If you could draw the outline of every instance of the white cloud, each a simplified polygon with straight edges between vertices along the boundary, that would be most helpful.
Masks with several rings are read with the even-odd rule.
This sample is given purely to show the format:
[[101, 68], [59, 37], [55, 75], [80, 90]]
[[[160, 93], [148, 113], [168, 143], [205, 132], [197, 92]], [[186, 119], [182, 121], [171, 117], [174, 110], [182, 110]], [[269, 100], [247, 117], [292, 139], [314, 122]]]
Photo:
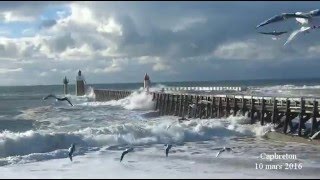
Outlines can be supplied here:
[[195, 26], [199, 24], [203, 24], [206, 23], [207, 19], [203, 17], [187, 17], [189, 18], [184, 18], [179, 21], [181, 22], [176, 22], [176, 24], [173, 28], [172, 30], [173, 32], [177, 32], [185, 30], [193, 26]]
[[16, 72], [20, 72], [24, 70], [21, 68], [14, 69], [10, 69], [0, 68], [0, 74], [4, 74]]
[[106, 23], [102, 23], [98, 25], [97, 30], [100, 33], [114, 34], [118, 36], [122, 36], [122, 34], [123, 34], [121, 25], [117, 24], [113, 18], [111, 16]]
[[250, 41], [239, 41], [228, 43], [223, 44], [219, 46], [214, 50], [213, 55], [218, 58], [230, 60], [263, 60], [274, 59], [276, 56], [276, 52], [274, 48], [266, 46], [262, 46], [258, 43], [253, 41], [248, 40]]
[[35, 20], [35, 17], [31, 16], [28, 16], [24, 14], [20, 14], [16, 12], [12, 11], [4, 11], [6, 12], [1, 12], [0, 15], [0, 20], [2, 19], [5, 23], [16, 22], [30, 22]]
[[171, 68], [164, 59], [158, 56], [143, 56], [138, 58], [138, 63], [143, 64], [152, 64], [152, 69], [155, 71], [163, 71], [170, 70]]
[[113, 73], [120, 72], [122, 71], [124, 67], [128, 65], [128, 59], [126, 58], [120, 58], [116, 59], [112, 59], [111, 64], [108, 66], [102, 69], [103, 68], [98, 68], [94, 69], [93, 73]]
[[59, 55], [59, 60], [92, 60], [92, 55], [94, 54], [94, 50], [87, 44], [83, 44], [81, 47], [71, 48], [68, 47], [66, 50]]
[[49, 75], [48, 74], [47, 72], [46, 72], [42, 72], [38, 75], [42, 77]]
[[164, 71], [169, 70], [172, 68], [170, 66], [164, 63], [160, 62], [160, 63], [153, 64], [155, 65], [152, 67], [154, 71]]

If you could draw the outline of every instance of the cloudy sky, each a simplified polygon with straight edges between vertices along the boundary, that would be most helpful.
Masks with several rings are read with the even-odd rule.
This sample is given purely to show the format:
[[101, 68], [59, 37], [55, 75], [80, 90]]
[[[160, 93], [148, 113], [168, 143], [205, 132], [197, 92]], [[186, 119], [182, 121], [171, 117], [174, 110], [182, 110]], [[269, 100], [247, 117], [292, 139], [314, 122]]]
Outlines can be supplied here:
[[[261, 22], [275, 15], [285, 12], [309, 11], [320, 8], [320, 2], [168, 2], [9, 2], [2, 1], [0, 7], [0, 85], [61, 84], [65, 75], [74, 81], [78, 69], [82, 70], [88, 83], [140, 82], [145, 72], [149, 73], [152, 81], [225, 80], [276, 78], [297, 78], [320, 77], [320, 31], [317, 30], [297, 38], [284, 48], [283, 44], [290, 34], [284, 35], [280, 40], [274, 41], [269, 36], [258, 34], [255, 28]], [[287, 30], [291, 31], [300, 28], [293, 19], [281, 23], [277, 23], [263, 27], [258, 31]]]

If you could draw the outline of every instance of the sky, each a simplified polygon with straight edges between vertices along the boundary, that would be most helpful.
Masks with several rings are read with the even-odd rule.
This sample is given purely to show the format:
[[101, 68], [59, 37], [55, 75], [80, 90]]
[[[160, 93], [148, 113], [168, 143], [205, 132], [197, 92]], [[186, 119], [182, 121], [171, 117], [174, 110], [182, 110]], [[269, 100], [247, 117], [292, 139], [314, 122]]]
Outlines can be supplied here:
[[[218, 1], [188, 2], [98, 2], [45, 1], [41, 2], [24, 1], [18, 2], [0, 1], [0, 86], [17, 85], [34, 85], [61, 84], [65, 75], [74, 83], [78, 69], [85, 76], [87, 83], [112, 83], [141, 82], [146, 71], [153, 82], [174, 81], [199, 81], [222, 80], [311, 78], [320, 77], [320, 29], [300, 36], [284, 47], [283, 45], [292, 31], [301, 27], [292, 19], [272, 24], [256, 29], [255, 27], [263, 21], [273, 16], [281, 13], [306, 12], [320, 8], [320, 2], [295, 1], [271, 2], [265, 1], [252, 2], [248, 1], [238, 2]], [[272, 40], [270, 36], [259, 34], [258, 31], [268, 32], [273, 30], [290, 31], [278, 40]]]

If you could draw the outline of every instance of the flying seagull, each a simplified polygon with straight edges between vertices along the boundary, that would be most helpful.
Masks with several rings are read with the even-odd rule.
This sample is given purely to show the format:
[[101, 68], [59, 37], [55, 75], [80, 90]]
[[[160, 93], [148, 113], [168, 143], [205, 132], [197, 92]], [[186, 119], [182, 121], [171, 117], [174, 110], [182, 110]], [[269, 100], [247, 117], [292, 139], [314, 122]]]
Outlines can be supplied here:
[[169, 144], [164, 145], [166, 146], [165, 153], [166, 153], [166, 157], [168, 157], [169, 151], [172, 147], [172, 146], [173, 145]]
[[76, 144], [72, 143], [68, 150], [69, 153], [68, 154], [69, 157], [72, 162], [72, 156], [75, 150], [75, 145]]
[[264, 26], [268, 24], [281, 21], [291, 18], [308, 18], [308, 16], [304, 14], [297, 12], [299, 13], [283, 13], [279, 15], [274, 16], [267, 20], [263, 22], [257, 26], [255, 27], [258, 28]]
[[318, 9], [307, 12], [309, 13], [298, 12], [295, 14], [306, 16], [305, 18], [301, 18], [299, 17], [295, 18], [298, 24], [301, 25], [301, 28], [296, 30], [290, 35], [288, 39], [284, 45], [285, 45], [292, 41], [297, 35], [301, 34], [305, 34], [310, 32], [310, 30], [312, 30], [316, 29], [320, 27], [320, 18], [316, 18], [314, 17], [320, 16], [320, 10]]
[[124, 151], [123, 152], [121, 156], [120, 161], [121, 162], [124, 156], [125, 155], [130, 152], [134, 150], [133, 149], [132, 147], [130, 148], [129, 148]]
[[278, 39], [280, 35], [287, 33], [289, 33], [287, 31], [283, 31], [277, 32], [278, 31], [274, 31], [272, 32], [260, 32], [258, 33], [267, 35], [271, 35], [275, 36], [271, 38], [274, 40], [277, 40]]
[[218, 157], [222, 152], [226, 151], [230, 152], [230, 151], [234, 152], [233, 151], [232, 149], [227, 147], [222, 147], [224, 148], [217, 148], [213, 150], [221, 150], [217, 153], [216, 157]]
[[43, 100], [45, 100], [51, 97], [56, 99], [58, 101], [68, 101], [68, 102], [72, 107], [73, 105], [70, 100], [66, 97], [62, 98], [59, 98], [52, 94], [49, 94], [49, 95], [43, 98]]

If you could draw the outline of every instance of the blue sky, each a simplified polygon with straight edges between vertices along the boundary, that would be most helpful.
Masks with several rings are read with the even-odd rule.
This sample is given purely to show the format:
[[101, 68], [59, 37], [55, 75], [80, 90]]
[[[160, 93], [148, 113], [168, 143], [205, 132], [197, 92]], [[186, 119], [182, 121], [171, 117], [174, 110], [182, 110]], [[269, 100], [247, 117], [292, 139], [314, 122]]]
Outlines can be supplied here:
[[[298, 37], [286, 46], [283, 45], [292, 31], [300, 28], [294, 19], [268, 25], [257, 30], [256, 25], [273, 16], [285, 12], [305, 12], [320, 8], [320, 2], [292, 2], [288, 1], [282, 2], [275, 1], [271, 2], [153, 2], [13, 2], [7, 1], [0, 4], [0, 85], [60, 84], [64, 76], [74, 80], [78, 69], [82, 70], [88, 82], [93, 83], [140, 82], [145, 72], [149, 73], [152, 81], [178, 81], [223, 80], [285, 78], [297, 78], [320, 77], [320, 63], [319, 58], [320, 52], [319, 29]], [[259, 31], [272, 31], [275, 30], [286, 30], [291, 31], [277, 40], [273, 40], [268, 36], [257, 33]]]

